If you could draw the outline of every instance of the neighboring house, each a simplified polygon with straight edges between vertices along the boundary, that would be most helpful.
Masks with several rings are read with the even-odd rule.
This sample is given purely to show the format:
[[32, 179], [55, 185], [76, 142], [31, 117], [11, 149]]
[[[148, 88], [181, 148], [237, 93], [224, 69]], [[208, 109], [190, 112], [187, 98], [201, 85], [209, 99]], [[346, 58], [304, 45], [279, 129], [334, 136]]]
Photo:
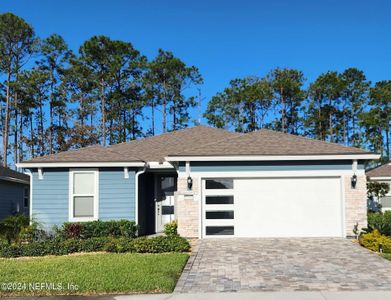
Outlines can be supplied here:
[[[368, 171], [367, 171], [366, 175], [368, 176], [368, 180], [371, 181], [383, 182], [387, 183], [391, 186], [391, 162], [387, 163], [380, 166], [379, 166]], [[382, 211], [391, 210], [391, 189], [388, 194], [383, 197], [379, 199], [373, 199], [380, 204], [381, 204], [382, 210]]]
[[29, 214], [29, 200], [30, 194], [29, 188], [30, 182], [30, 178], [28, 175], [18, 172], [0, 166], [0, 219], [10, 215], [19, 213], [24, 214]]
[[141, 235], [163, 231], [164, 224], [175, 218], [178, 222], [178, 229], [181, 236], [202, 238], [213, 237], [341, 237], [354, 235], [352, 231], [357, 222], [360, 227], [366, 227], [367, 204], [366, 199], [366, 181], [364, 161], [378, 159], [379, 155], [358, 149], [268, 130], [264, 130], [243, 134], [202, 126], [198, 126], [143, 139], [106, 147], [94, 146], [34, 159], [18, 164], [32, 173], [32, 216], [48, 228], [70, 221], [125, 219], [135, 220], [141, 226]]

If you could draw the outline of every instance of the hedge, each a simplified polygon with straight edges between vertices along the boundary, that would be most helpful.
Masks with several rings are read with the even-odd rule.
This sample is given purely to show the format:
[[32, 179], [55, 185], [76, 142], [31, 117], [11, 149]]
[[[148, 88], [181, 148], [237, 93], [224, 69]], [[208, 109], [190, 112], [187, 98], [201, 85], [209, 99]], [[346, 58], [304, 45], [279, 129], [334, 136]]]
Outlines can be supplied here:
[[39, 241], [29, 243], [9, 244], [4, 244], [0, 246], [0, 257], [42, 256], [49, 255], [63, 255], [80, 252], [88, 252], [103, 251], [120, 253], [124, 252], [143, 253], [185, 252], [189, 251], [190, 247], [189, 242], [184, 238], [177, 236], [160, 236], [151, 238], [138, 238], [132, 239], [126, 238], [100, 237], [84, 239], [72, 238], [68, 239], [56, 238], [51, 240]]
[[380, 234], [382, 234], [387, 236], [391, 236], [391, 211], [387, 211], [383, 213], [368, 213], [368, 227], [369, 231], [376, 230], [378, 230]]
[[94, 238], [101, 237], [120, 237], [133, 238], [137, 236], [138, 227], [134, 221], [124, 220], [120, 220], [103, 221], [99, 221], [65, 223], [55, 231], [57, 235], [67, 239], [71, 238], [84, 239]]
[[369, 233], [363, 234], [359, 237], [359, 243], [363, 246], [373, 251], [379, 252], [379, 245], [382, 245], [382, 251], [385, 253], [391, 253], [391, 237], [386, 236], [381, 234], [378, 230], [377, 231], [376, 229]]

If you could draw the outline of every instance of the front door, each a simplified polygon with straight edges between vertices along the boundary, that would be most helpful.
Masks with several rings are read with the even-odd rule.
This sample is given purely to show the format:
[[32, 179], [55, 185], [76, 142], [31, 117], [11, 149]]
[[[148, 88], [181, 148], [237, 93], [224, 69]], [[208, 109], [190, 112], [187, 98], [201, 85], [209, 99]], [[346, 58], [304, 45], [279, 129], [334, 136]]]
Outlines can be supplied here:
[[164, 228], [164, 225], [174, 220], [174, 193], [176, 189], [176, 177], [168, 175], [156, 175], [156, 184], [157, 184], [155, 201], [156, 219], [156, 232], [163, 232]]

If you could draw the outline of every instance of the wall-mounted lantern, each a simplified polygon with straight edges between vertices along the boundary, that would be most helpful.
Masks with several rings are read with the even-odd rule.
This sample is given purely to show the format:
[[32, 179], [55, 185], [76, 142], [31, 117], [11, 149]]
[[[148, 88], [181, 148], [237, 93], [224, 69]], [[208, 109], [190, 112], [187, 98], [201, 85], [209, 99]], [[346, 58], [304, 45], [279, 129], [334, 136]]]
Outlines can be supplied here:
[[357, 180], [357, 176], [355, 173], [351, 178], [351, 185], [354, 190], [356, 188]]
[[190, 175], [189, 175], [187, 179], [187, 187], [190, 192], [192, 190], [193, 182], [193, 181]]

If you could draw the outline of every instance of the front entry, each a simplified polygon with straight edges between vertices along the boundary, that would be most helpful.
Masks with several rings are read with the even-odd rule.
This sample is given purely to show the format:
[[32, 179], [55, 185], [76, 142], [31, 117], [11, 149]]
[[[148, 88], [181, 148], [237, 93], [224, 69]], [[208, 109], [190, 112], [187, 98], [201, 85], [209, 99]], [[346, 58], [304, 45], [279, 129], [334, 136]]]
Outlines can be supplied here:
[[176, 177], [171, 175], [156, 175], [155, 180], [156, 187], [155, 190], [155, 214], [156, 218], [155, 222], [156, 226], [156, 232], [163, 232], [164, 228], [164, 225], [174, 220], [174, 193], [176, 189]]

